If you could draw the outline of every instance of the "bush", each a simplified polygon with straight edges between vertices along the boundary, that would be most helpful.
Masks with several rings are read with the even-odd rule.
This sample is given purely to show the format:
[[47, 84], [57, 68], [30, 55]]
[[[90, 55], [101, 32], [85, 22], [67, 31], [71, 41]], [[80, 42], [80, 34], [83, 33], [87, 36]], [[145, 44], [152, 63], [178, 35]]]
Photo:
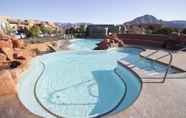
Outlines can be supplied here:
[[51, 34], [53, 32], [52, 28], [48, 27], [45, 27], [43, 24], [40, 28], [40, 29], [42, 33], [46, 33]]
[[31, 37], [38, 37], [41, 31], [39, 26], [33, 25], [35, 26], [33, 26], [29, 29], [29, 33]]
[[15, 33], [15, 30], [11, 27], [9, 26], [11, 25], [6, 25], [6, 30], [5, 31], [9, 36], [11, 33]]
[[186, 28], [181, 31], [183, 32], [181, 33], [186, 34]]
[[174, 32], [176, 32], [176, 30], [171, 28], [160, 28], [160, 29], [152, 32], [152, 34], [167, 34], [165, 35], [172, 34]]

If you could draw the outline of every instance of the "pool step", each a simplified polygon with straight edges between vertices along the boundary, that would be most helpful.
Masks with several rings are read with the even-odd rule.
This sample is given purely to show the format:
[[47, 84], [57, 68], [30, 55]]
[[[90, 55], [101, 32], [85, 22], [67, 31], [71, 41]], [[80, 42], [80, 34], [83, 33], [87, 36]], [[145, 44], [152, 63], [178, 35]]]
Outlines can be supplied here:
[[[118, 61], [121, 65], [122, 64], [126, 66], [136, 73], [137, 74], [143, 79], [143, 82], [157, 82], [161, 81], [161, 80], [164, 76], [164, 74], [156, 73], [157, 72], [152, 73], [148, 72], [143, 69], [141, 69], [132, 64], [125, 60], [120, 60]], [[183, 73], [168, 74], [167, 79], [185, 79], [186, 77], [186, 72], [181, 72]]]
[[137, 74], [143, 79], [145, 79], [145, 81], [153, 81], [151, 80], [155, 81], [159, 81], [157, 80], [162, 79], [163, 76], [161, 74], [154, 72], [155, 73], [150, 73], [146, 71], [143, 69], [141, 69], [134, 65], [124, 60], [120, 60], [119, 63], [123, 64], [129, 68]]

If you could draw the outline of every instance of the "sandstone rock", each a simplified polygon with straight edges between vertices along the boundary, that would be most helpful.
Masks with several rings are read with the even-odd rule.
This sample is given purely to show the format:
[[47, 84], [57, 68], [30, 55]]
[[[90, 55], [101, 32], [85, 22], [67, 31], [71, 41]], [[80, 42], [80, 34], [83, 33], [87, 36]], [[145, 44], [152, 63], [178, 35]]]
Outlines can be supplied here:
[[97, 50], [104, 50], [109, 48], [109, 43], [105, 42], [107, 41], [103, 41], [100, 43], [96, 45], [98, 46], [94, 49]]
[[23, 71], [23, 69], [19, 67], [20, 68], [17, 68], [10, 70], [12, 78], [15, 82], [16, 84], [17, 82], [20, 78], [21, 74]]
[[16, 68], [10, 70], [12, 77], [16, 82], [20, 79], [21, 73], [24, 72], [25, 68], [26, 70], [28, 66], [29, 65], [28, 60], [20, 60], [22, 61], [18, 61], [22, 64], [20, 65]]
[[34, 53], [35, 51], [36, 56], [37, 55], [50, 52], [50, 48], [47, 46], [50, 44], [46, 43], [39, 43], [35, 44], [31, 44], [26, 48], [32, 50]]
[[13, 47], [14, 48], [23, 48], [24, 46], [24, 41], [20, 39], [12, 38], [11, 39]]
[[1, 53], [0, 54], [0, 63], [6, 62], [7, 60], [7, 58], [5, 54]]
[[1, 50], [6, 56], [9, 60], [13, 60], [13, 55], [14, 51], [13, 48], [0, 48]]
[[18, 80], [20, 77], [20, 75], [24, 70], [27, 66], [28, 61], [32, 56], [32, 52], [28, 49], [24, 49], [24, 44], [23, 40], [18, 40], [20, 39], [13, 38], [0, 32], [0, 97], [1, 95], [12, 94], [16, 94], [16, 84]]
[[7, 70], [2, 70], [4, 71], [0, 71], [0, 96], [10, 94], [16, 94], [16, 86], [15, 82], [12, 77], [10, 72]]
[[5, 40], [10, 39], [10, 36], [9, 36], [4, 33], [0, 31], [0, 39]]
[[19, 61], [12, 61], [10, 64], [10, 68], [14, 69], [15, 68], [16, 68], [21, 65], [21, 62]]
[[14, 50], [14, 54], [13, 55], [14, 59], [18, 59], [23, 60], [29, 59], [33, 56], [32, 51], [26, 49], [22, 49], [16, 48]]
[[113, 35], [106, 37], [103, 41], [96, 45], [99, 45], [94, 49], [97, 50], [104, 50], [109, 48], [113, 48], [124, 47], [125, 46], [124, 42], [117, 37], [117, 34], [113, 34]]
[[13, 46], [11, 40], [7, 39], [0, 39], [0, 48], [12, 48]]

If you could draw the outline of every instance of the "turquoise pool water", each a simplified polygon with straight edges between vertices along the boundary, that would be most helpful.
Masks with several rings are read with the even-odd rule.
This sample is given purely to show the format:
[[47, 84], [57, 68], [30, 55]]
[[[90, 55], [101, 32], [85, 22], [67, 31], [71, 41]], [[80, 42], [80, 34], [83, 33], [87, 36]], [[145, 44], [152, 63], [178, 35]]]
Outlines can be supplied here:
[[97, 46], [95, 45], [101, 41], [99, 40], [103, 40], [101, 39], [73, 39], [75, 40], [71, 40], [71, 44], [72, 43], [69, 47], [74, 50], [92, 50]]
[[[143, 50], [135, 48], [127, 48], [115, 50], [99, 51], [95, 51], [91, 50], [96, 43], [96, 41], [86, 40], [85, 42], [82, 40], [75, 40], [71, 46], [75, 51], [59, 52], [53, 53], [37, 57], [33, 59], [31, 66], [27, 72], [23, 76], [19, 83], [18, 90], [18, 95], [22, 103], [32, 112], [40, 116], [48, 118], [62, 117], [69, 118], [85, 118], [103, 116], [103, 115], [116, 113], [122, 111], [128, 107], [136, 100], [140, 93], [142, 86], [140, 79], [130, 71], [117, 63], [118, 60], [123, 59], [127, 60], [135, 64], [139, 67], [145, 69], [150, 72], [162, 73], [167, 67], [158, 63], [153, 64], [153, 68], [151, 62], [151, 61], [144, 59], [139, 62], [139, 53]], [[175, 70], [171, 68], [171, 72], [175, 72]], [[86, 41], [88, 45], [84, 45]]]

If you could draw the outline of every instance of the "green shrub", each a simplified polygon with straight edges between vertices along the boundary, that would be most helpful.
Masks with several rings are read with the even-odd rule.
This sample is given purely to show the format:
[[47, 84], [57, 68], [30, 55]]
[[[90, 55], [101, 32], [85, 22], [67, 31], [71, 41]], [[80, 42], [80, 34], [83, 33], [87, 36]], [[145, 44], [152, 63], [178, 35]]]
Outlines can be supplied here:
[[186, 34], [186, 28], [181, 31], [183, 32], [181, 33]]
[[38, 37], [41, 31], [39, 26], [35, 25], [33, 26], [29, 29], [29, 33], [31, 37]]
[[53, 29], [49, 27], [47, 27], [43, 25], [42, 26], [41, 24], [40, 29], [42, 33], [46, 33], [51, 34], [53, 31]]
[[161, 28], [157, 30], [152, 32], [152, 34], [167, 34], [165, 35], [172, 34], [174, 32], [176, 32], [176, 30], [171, 28]]

